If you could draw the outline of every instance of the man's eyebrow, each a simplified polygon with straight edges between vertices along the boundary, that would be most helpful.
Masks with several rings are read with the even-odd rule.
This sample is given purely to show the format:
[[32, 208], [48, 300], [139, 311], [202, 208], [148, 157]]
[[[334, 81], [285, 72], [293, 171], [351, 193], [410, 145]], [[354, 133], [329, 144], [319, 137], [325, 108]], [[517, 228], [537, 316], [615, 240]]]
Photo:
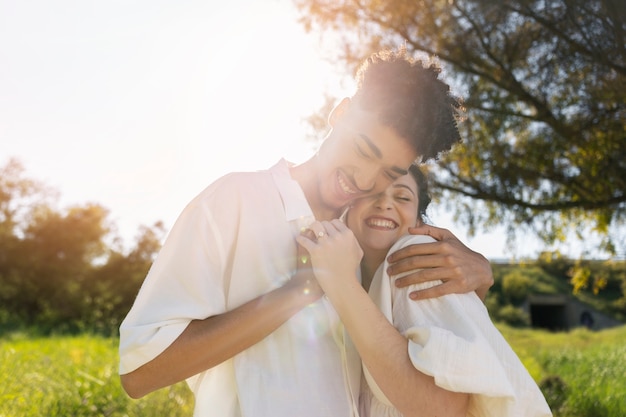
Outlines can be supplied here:
[[392, 170], [397, 173], [401, 175], [405, 175], [408, 174], [408, 170], [404, 169], [403, 169], [399, 167], [393, 166], [395, 167], [391, 167], [391, 171]]
[[382, 158], [382, 153], [381, 151], [373, 142], [368, 136], [360, 132], [359, 136], [363, 139], [370, 149], [375, 155], [378, 159]]
[[[382, 152], [366, 134], [360, 132], [359, 137], [363, 140], [378, 159], [382, 159]], [[390, 169], [401, 175], [405, 175], [408, 174], [408, 170], [395, 166]]]

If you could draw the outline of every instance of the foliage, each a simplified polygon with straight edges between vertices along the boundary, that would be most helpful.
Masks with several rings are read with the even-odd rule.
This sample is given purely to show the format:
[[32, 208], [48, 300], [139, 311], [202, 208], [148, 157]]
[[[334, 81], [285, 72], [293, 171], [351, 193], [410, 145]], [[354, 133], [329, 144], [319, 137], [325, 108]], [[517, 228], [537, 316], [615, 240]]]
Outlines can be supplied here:
[[[10, 159], [5, 165], [0, 167], [0, 236], [7, 238], [11, 236], [21, 236], [23, 233], [22, 227], [29, 223], [29, 215], [37, 210], [38, 207], [47, 205], [55, 195], [40, 182], [24, 177], [24, 169], [17, 159]], [[6, 245], [1, 249], [8, 249], [11, 245]]]
[[1, 372], [0, 393], [0, 416], [14, 416], [31, 417], [40, 416], [61, 417], [72, 416], [79, 417], [102, 416], [116, 417], [135, 416], [192, 416], [193, 396], [184, 382], [151, 394], [137, 401], [131, 400], [123, 391], [117, 373], [117, 338], [107, 339], [97, 336], [34, 338], [14, 335], [0, 342], [0, 366]]
[[294, 0], [301, 13], [301, 21], [307, 29], [334, 33], [339, 41], [338, 54], [331, 59], [352, 69], [365, 57], [376, 50], [404, 45], [411, 53], [435, 55], [444, 63], [447, 77], [466, 98], [468, 122], [461, 126], [466, 140], [432, 168], [440, 201], [455, 202], [456, 216], [474, 231], [477, 227], [488, 228], [500, 224], [506, 226], [511, 240], [521, 228], [533, 231], [547, 243], [563, 241], [574, 232], [581, 241], [587, 239], [592, 232], [601, 239], [601, 248], [608, 253], [626, 254], [624, 231], [626, 215], [626, 6], [620, 0], [550, 0], [546, 1], [436, 0], [411, 1], [403, 0]]
[[[601, 312], [622, 322], [626, 321], [626, 261], [613, 260], [603, 261], [575, 260], [566, 258], [557, 253], [551, 253], [545, 252], [536, 261], [528, 260], [520, 263], [492, 264], [494, 283], [485, 302], [492, 316], [507, 322], [504, 318], [499, 316], [499, 309], [507, 305], [517, 303], [521, 300], [510, 297], [511, 288], [505, 289], [506, 286], [513, 286], [512, 283], [504, 284], [514, 276], [518, 276], [513, 280], [523, 280], [522, 287], [527, 285], [526, 294], [571, 294], [575, 298]], [[589, 272], [590, 278], [587, 285], [576, 289], [574, 279], [577, 265], [586, 267]], [[603, 286], [592, 287], [590, 283], [603, 281]], [[519, 298], [524, 291], [520, 289]]]
[[514, 305], [519, 305], [526, 299], [532, 283], [531, 279], [520, 270], [516, 270], [505, 275], [503, 279], [502, 286], [503, 293], [510, 302]]
[[520, 308], [509, 304], [501, 306], [496, 310], [492, 312], [490, 310], [490, 314], [493, 320], [502, 323], [515, 327], [528, 327], [530, 324], [530, 318], [527, 312]]
[[565, 279], [568, 275], [568, 273], [574, 265], [574, 262], [572, 260], [565, 257], [558, 252], [544, 252], [538, 257], [537, 263], [541, 268], [551, 275]]
[[[161, 223], [139, 229], [134, 245], [129, 251], [122, 251], [113, 232], [115, 228], [107, 219], [108, 211], [99, 205], [91, 204], [59, 210], [53, 208], [50, 190], [25, 177], [19, 165], [14, 161], [0, 171], [4, 176], [0, 178], [0, 213], [4, 213], [0, 220], [0, 334], [24, 327], [35, 329], [38, 334], [58, 334], [88, 331], [106, 335], [116, 335], [121, 321], [128, 311], [159, 249], [164, 230]], [[626, 261], [573, 261], [554, 253], [544, 253], [537, 262], [527, 261], [522, 264], [492, 264], [495, 283], [489, 292], [486, 304], [490, 313], [495, 320], [519, 327], [529, 325], [528, 315], [518, 307], [528, 293], [554, 294], [571, 292], [574, 287], [576, 297], [618, 320], [626, 320]], [[576, 284], [576, 267], [584, 268], [590, 278], [588, 282], [602, 282], [602, 286], [588, 287]]]
[[[626, 319], [626, 262], [613, 260], [601, 261], [577, 260], [568, 272], [574, 295], [583, 301], [601, 310], [603, 309], [609, 314], [621, 320]], [[599, 306], [599, 300], [602, 300], [603, 306]]]
[[567, 385], [560, 376], [551, 375], [539, 381], [539, 386], [552, 410], [560, 410], [563, 408], [569, 394]]
[[499, 325], [500, 330], [544, 390], [545, 395], [556, 417], [566, 417], [621, 416], [626, 415], [626, 404], [623, 400], [626, 394], [626, 375], [623, 371], [626, 358], [626, 347], [623, 342], [626, 337], [626, 326], [595, 332], [580, 328], [570, 332], [552, 333], [538, 330], [522, 329], [513, 329], [506, 326]]
[[39, 328], [57, 332], [62, 331], [96, 330], [106, 334], [115, 334], [123, 316], [128, 310], [159, 248], [164, 226], [159, 224], [141, 229], [134, 248], [127, 253], [109, 242], [118, 240], [112, 233], [113, 227], [108, 220], [108, 211], [98, 204], [76, 205], [63, 210], [54, 209], [51, 191], [33, 180], [26, 178], [20, 164], [13, 160], [0, 170], [0, 307], [0, 329], [6, 330], [18, 323], [25, 325], [37, 323]]

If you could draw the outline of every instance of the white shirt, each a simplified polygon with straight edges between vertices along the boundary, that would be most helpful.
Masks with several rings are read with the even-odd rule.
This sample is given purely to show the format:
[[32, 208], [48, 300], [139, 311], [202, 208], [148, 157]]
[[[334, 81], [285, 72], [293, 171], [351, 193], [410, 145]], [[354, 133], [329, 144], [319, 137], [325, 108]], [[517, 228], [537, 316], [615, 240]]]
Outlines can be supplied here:
[[[130, 311], [120, 327], [120, 374], [128, 373], [156, 357], [176, 339], [193, 319], [202, 319], [229, 311], [246, 302], [281, 286], [292, 277], [296, 269], [296, 235], [314, 220], [312, 212], [298, 183], [290, 178], [287, 161], [282, 160], [269, 170], [252, 173], [233, 173], [221, 178], [205, 189], [186, 207], [173, 227], [149, 272]], [[356, 416], [361, 368], [358, 355], [347, 337], [335, 311], [324, 296], [319, 301], [303, 309], [266, 338], [229, 360], [187, 380], [195, 395], [195, 416], [243, 417]]]
[[[386, 271], [389, 265], [386, 260], [375, 274], [368, 293], [388, 319], [408, 340], [408, 353], [415, 368], [428, 375], [433, 376], [437, 385], [450, 391], [471, 393], [468, 416], [495, 417], [546, 417], [552, 415], [540, 390], [522, 363], [501, 334], [493, 324], [484, 305], [475, 293], [446, 295], [438, 298], [416, 301], [409, 299], [408, 294], [415, 290], [437, 285], [440, 281], [431, 282], [400, 289], [391, 284], [391, 280]], [[364, 373], [367, 384], [362, 384], [362, 415], [373, 417], [397, 417], [402, 415], [391, 405], [364, 366]], [[404, 236], [390, 249], [389, 254], [409, 244], [432, 242], [432, 238], [425, 236]]]

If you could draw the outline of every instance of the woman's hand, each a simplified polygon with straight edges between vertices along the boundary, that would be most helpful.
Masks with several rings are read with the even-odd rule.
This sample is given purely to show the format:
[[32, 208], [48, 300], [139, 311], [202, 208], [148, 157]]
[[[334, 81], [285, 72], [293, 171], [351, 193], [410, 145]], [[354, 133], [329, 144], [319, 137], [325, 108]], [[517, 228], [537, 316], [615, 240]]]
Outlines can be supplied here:
[[363, 252], [352, 232], [344, 223], [339, 220], [315, 222], [309, 227], [315, 237], [301, 235], [297, 237], [297, 242], [305, 248], [309, 255], [315, 276], [320, 285], [327, 293], [343, 280], [348, 279], [352, 280], [356, 279]]

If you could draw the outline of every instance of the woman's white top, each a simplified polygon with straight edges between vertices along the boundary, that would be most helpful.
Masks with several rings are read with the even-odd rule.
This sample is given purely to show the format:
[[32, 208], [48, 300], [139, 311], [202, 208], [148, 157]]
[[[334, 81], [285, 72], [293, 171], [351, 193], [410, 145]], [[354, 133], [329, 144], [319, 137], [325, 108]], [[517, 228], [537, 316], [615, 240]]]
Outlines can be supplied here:
[[[492, 322], [484, 305], [475, 293], [446, 295], [438, 298], [416, 301], [409, 299], [408, 294], [415, 290], [437, 285], [440, 281], [414, 285], [407, 288], [396, 288], [386, 271], [389, 265], [385, 260], [375, 275], [368, 293], [387, 318], [408, 340], [408, 352], [411, 360], [416, 369], [434, 378], [437, 385], [450, 391], [471, 393], [468, 416], [494, 417], [533, 416], [552, 416], [551, 412], [540, 390], [518, 357]], [[364, 374], [368, 384], [362, 384], [361, 401], [362, 417], [393, 417], [401, 415], [389, 402], [364, 366]], [[433, 242], [432, 237], [417, 235], [410, 235], [402, 238], [390, 249], [389, 254], [411, 244]]]

